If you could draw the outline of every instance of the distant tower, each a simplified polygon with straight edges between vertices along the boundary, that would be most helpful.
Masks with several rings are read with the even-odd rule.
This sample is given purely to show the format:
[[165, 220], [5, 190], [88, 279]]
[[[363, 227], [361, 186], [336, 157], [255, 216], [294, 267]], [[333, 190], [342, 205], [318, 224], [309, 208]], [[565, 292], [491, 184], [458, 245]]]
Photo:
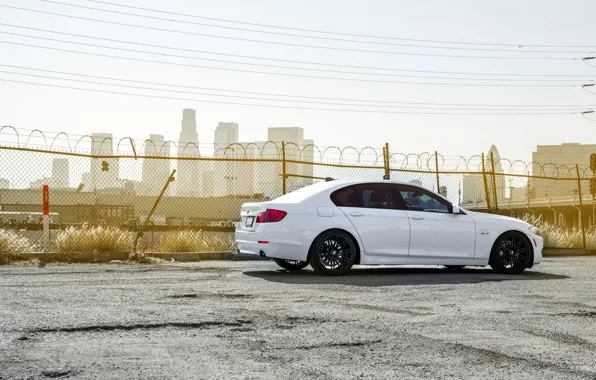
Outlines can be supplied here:
[[[144, 155], [154, 157], [165, 157], [162, 159], [157, 159], [153, 158], [149, 159], [144, 159], [142, 165], [142, 185], [139, 193], [142, 195], [154, 195], [159, 194], [163, 184], [170, 174], [170, 162], [167, 158], [170, 154], [170, 145], [164, 142], [164, 135], [150, 134], [149, 139], [145, 141]], [[170, 187], [167, 194], [169, 194]]]
[[181, 124], [181, 130], [180, 135], [179, 142], [184, 144], [189, 143], [198, 143], [198, 138], [196, 116], [196, 111], [193, 109], [183, 109], [183, 116]]
[[[90, 190], [96, 189], [115, 188], [119, 187], [119, 160], [115, 158], [92, 158], [90, 165]], [[113, 155], [113, 141], [112, 134], [106, 133], [92, 133], [92, 142], [91, 151], [93, 155], [99, 155], [108, 156]]]
[[[252, 178], [253, 168], [251, 163], [243, 162], [214, 162], [214, 173], [218, 182], [225, 184], [225, 186], [216, 188], [215, 195], [248, 195], [253, 193], [253, 182]], [[237, 123], [229, 122], [219, 122], [214, 133], [214, 157], [225, 157], [229, 158], [242, 157], [245, 153], [242, 147], [230, 145], [238, 143], [238, 133], [239, 127]]]
[[[176, 187], [178, 196], [200, 196], [202, 193], [202, 178], [207, 164], [199, 161], [183, 160], [178, 160], [177, 167]], [[184, 109], [181, 124], [181, 129], [178, 147], [178, 156], [187, 158], [192, 157], [200, 157], [198, 145], [198, 138], [196, 116], [196, 111], [193, 109]]]
[[[479, 174], [467, 174], [462, 176], [462, 205], [470, 207], [483, 207], [486, 203], [486, 193], [488, 192], [490, 199], [490, 203], [491, 207], [495, 207], [495, 197], [499, 205], [503, 204], [505, 197], [505, 180], [504, 171], [500, 159], [500, 155], [495, 145], [491, 145], [489, 151], [485, 154], [484, 167], [485, 172], [489, 173], [486, 177], [486, 190], [483, 176]], [[495, 170], [494, 185], [493, 183], [492, 168], [493, 162]], [[493, 160], [491, 162], [491, 152]]]
[[[490, 148], [488, 153], [485, 158], [485, 170], [491, 173], [493, 162], [494, 164], [494, 172], [497, 174], [503, 174], [504, 172], [500, 159], [500, 155], [494, 143]], [[505, 181], [505, 175], [495, 175], [494, 178], [494, 189], [491, 191], [492, 188], [489, 185], [489, 193], [493, 193], [496, 189], [496, 193], [493, 197], [493, 203], [495, 196], [499, 205], [503, 204], [505, 197], [506, 186]], [[491, 152], [492, 154], [492, 161], [491, 163]]]
[[237, 123], [229, 122], [220, 122], [216, 128], [214, 135], [214, 141], [216, 152], [221, 149], [224, 149], [231, 144], [238, 143], [238, 133], [239, 127]]
[[492, 171], [491, 154], [491, 152], [494, 160], [495, 172], [496, 173], [503, 173], [502, 165], [500, 161], [500, 155], [495, 145], [493, 144], [490, 148], [485, 158], [485, 169], [488, 171]]
[[59, 188], [69, 188], [69, 163], [68, 159], [64, 158], [57, 158], [52, 160], [52, 186]]
[[[268, 128], [268, 142], [257, 142], [260, 151], [259, 156], [263, 158], [272, 159], [281, 159], [281, 154], [282, 142], [285, 143], [285, 155], [287, 160], [303, 161], [312, 163], [314, 159], [314, 141], [310, 139], [304, 139], [304, 128], [296, 127], [276, 127], [272, 128]], [[279, 185], [279, 178], [281, 166], [277, 163], [262, 162], [255, 165], [255, 193], [261, 193], [270, 198], [274, 198], [280, 195], [282, 189]], [[286, 163], [286, 173], [298, 175], [303, 177], [288, 177], [286, 180], [286, 191], [290, 192], [309, 185], [313, 183], [314, 168], [312, 164]]]

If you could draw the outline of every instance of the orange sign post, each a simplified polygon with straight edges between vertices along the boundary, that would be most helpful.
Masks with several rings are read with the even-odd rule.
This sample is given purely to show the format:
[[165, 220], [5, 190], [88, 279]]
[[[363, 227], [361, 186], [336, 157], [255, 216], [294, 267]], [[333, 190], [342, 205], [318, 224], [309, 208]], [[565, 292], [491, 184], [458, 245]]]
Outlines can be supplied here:
[[49, 185], [43, 185], [42, 190], [42, 203], [43, 217], [42, 215], [43, 221], [43, 244], [44, 252], [47, 253], [49, 252], [50, 240], [50, 231], [49, 208]]

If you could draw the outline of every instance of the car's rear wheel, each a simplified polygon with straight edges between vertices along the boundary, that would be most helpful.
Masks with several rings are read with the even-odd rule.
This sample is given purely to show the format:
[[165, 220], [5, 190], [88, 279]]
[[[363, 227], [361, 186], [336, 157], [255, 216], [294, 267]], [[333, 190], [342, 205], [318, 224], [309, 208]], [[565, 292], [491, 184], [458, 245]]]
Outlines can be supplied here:
[[530, 265], [531, 252], [532, 248], [529, 241], [522, 233], [513, 231], [505, 233], [499, 237], [493, 246], [490, 257], [489, 264], [495, 272], [509, 274], [518, 274], [524, 271]]
[[302, 269], [309, 265], [308, 261], [287, 260], [279, 259], [273, 259], [274, 262], [281, 267], [289, 271], [297, 271]]
[[351, 236], [342, 231], [335, 230], [331, 230], [323, 233], [316, 239], [311, 248], [310, 257], [310, 263], [312, 268], [319, 274], [332, 275], [342, 275], [348, 272], [356, 261], [357, 247]]

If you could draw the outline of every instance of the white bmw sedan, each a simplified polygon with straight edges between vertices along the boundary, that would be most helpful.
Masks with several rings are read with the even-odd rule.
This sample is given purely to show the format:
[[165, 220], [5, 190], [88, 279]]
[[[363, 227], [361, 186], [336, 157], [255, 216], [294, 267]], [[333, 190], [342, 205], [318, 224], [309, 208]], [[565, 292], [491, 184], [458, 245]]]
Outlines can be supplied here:
[[279, 265], [288, 270], [299, 270], [310, 264], [316, 272], [327, 275], [344, 275], [354, 265], [442, 265], [452, 268], [489, 265], [499, 273], [517, 274], [542, 261], [543, 240], [535, 227], [518, 219], [464, 210], [441, 196], [426, 189], [409, 184], [389, 181], [356, 181], [336, 180], [311, 185], [268, 202], [243, 204], [241, 210], [241, 222], [237, 224], [235, 235], [238, 252], [272, 258]]

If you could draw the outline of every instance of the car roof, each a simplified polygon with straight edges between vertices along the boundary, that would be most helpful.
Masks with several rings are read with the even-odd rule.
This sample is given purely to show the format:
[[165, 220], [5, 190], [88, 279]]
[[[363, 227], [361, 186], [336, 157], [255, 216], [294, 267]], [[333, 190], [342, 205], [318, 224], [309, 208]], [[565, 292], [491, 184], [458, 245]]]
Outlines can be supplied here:
[[[380, 180], [337, 180], [329, 181], [330, 184], [341, 185], [345, 186], [353, 184], [372, 183], [387, 183], [391, 184], [408, 185], [419, 187], [418, 185], [404, 182], [400, 181], [388, 180], [378, 179]], [[334, 187], [333, 185], [329, 187]]]
[[269, 201], [271, 203], [298, 203], [310, 198], [319, 196], [323, 194], [328, 194], [347, 186], [370, 183], [389, 184], [395, 184], [412, 186], [420, 188], [423, 187], [417, 185], [398, 181], [384, 180], [383, 179], [377, 180], [349, 180], [343, 179], [341, 180], [334, 180], [323, 182], [318, 182], [308, 186], [292, 191], [273, 200]]

